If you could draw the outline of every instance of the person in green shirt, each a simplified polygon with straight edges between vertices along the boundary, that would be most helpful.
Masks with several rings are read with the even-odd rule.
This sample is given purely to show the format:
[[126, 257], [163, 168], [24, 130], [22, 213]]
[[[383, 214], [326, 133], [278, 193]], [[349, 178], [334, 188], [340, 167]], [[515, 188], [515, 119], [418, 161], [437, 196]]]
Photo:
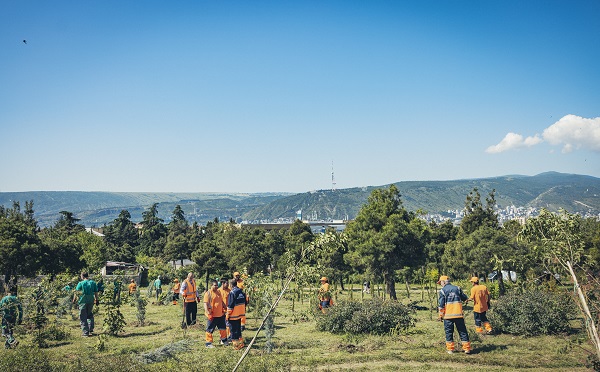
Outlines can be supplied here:
[[156, 280], [155, 280], [153, 284], [156, 291], [156, 299], [158, 304], [159, 298], [162, 292], [162, 288], [161, 285], [162, 285], [161, 280], [159, 275]]
[[93, 334], [94, 326], [94, 320], [93, 309], [94, 303], [98, 304], [99, 301], [98, 296], [98, 290], [96, 282], [88, 278], [88, 272], [82, 272], [81, 277], [82, 281], [79, 282], [76, 287], [76, 292], [73, 297], [73, 302], [77, 301], [77, 294], [80, 293], [78, 301], [80, 323], [83, 337], [87, 337]]
[[0, 301], [0, 308], [2, 312], [2, 324], [1, 322], [2, 335], [6, 338], [5, 345], [5, 349], [14, 348], [20, 343], [14, 338], [13, 333], [14, 328], [17, 323], [20, 324], [22, 323], [23, 312], [21, 304], [17, 297], [17, 290], [16, 286], [11, 287], [8, 295], [3, 297]]

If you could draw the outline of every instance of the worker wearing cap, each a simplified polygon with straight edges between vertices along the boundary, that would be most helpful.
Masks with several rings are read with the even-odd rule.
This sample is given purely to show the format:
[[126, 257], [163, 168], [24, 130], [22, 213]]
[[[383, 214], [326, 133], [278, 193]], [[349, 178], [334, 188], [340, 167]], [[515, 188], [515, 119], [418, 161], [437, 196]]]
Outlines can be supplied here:
[[468, 333], [465, 325], [462, 304], [468, 298], [460, 288], [454, 285], [450, 284], [450, 278], [444, 275], [439, 278], [438, 282], [442, 287], [439, 293], [439, 320], [444, 322], [444, 326], [446, 341], [446, 348], [448, 353], [451, 354], [455, 352], [455, 345], [453, 335], [455, 326], [459, 334], [462, 344], [463, 351], [467, 354], [471, 354], [471, 346]]
[[228, 295], [226, 320], [229, 322], [232, 341], [234, 349], [238, 350], [244, 347], [244, 343], [242, 335], [243, 330], [241, 327], [241, 320], [245, 315], [246, 301], [246, 297], [242, 290], [238, 286], [237, 279], [232, 279], [230, 282], [231, 290]]
[[473, 301], [473, 312], [477, 333], [484, 333], [484, 327], [486, 333], [492, 333], [492, 328], [487, 318], [486, 313], [490, 306], [490, 293], [485, 285], [479, 285], [479, 277], [473, 277], [469, 280], [473, 283], [468, 301]]
[[172, 303], [173, 305], [177, 305], [179, 297], [179, 293], [181, 288], [181, 284], [177, 278], [174, 279], [174, 284], [172, 288], [173, 295], [172, 298]]
[[[240, 272], [235, 272], [233, 273], [233, 277], [236, 281], [237, 283], [237, 287], [244, 292], [246, 301], [246, 306], [247, 306], [249, 302], [249, 298], [248, 294], [244, 290], [244, 281], [241, 276]], [[245, 311], [244, 310], [244, 314], [241, 318], [241, 328], [243, 332], [245, 330], [246, 320]]]
[[323, 313], [325, 313], [325, 309], [330, 307], [332, 304], [332, 302], [330, 290], [330, 285], [328, 282], [328, 278], [323, 276], [320, 280], [321, 284], [321, 286], [319, 289], [318, 295], [319, 301], [319, 307]]

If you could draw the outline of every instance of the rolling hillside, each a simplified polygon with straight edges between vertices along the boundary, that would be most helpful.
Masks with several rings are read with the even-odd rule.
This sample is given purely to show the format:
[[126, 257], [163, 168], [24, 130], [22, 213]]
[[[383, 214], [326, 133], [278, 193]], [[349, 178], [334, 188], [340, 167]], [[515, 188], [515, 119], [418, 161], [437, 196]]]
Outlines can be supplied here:
[[[101, 226], [112, 222], [124, 208], [131, 213], [133, 221], [140, 221], [143, 212], [154, 203], [159, 203], [159, 216], [167, 222], [176, 204], [181, 205], [188, 221], [204, 224], [217, 218], [224, 220], [250, 221], [283, 219], [291, 219], [300, 208], [305, 218], [330, 219], [353, 219], [376, 186], [336, 190], [321, 190], [298, 194], [280, 193], [237, 194], [217, 193], [123, 193], [101, 192], [34, 192], [0, 193], [0, 205], [10, 207], [15, 199], [23, 205], [28, 200], [34, 200], [35, 215], [41, 227], [52, 225], [58, 219], [60, 211], [71, 211], [85, 226]], [[496, 199], [499, 206], [528, 206], [556, 211], [560, 208], [573, 212], [599, 214], [600, 210], [600, 178], [588, 176], [549, 172], [533, 176], [522, 176], [516, 175], [479, 179], [444, 181], [409, 181], [396, 183], [400, 191], [404, 205], [409, 210], [421, 209], [430, 213], [439, 213], [463, 208], [466, 195], [477, 186], [484, 198], [492, 189], [496, 189]]]

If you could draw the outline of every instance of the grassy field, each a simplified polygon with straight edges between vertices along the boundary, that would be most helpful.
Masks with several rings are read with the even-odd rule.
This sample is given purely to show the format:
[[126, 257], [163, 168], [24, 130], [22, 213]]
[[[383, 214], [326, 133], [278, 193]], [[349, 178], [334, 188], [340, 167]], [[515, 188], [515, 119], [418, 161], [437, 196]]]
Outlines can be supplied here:
[[[527, 338], [508, 335], [492, 335], [482, 336], [475, 334], [470, 307], [466, 307], [466, 317], [474, 351], [472, 355], [457, 353], [450, 355], [445, 352], [443, 325], [435, 320], [437, 314], [428, 310], [418, 310], [416, 327], [402, 335], [374, 336], [333, 335], [316, 331], [307, 298], [304, 302], [292, 301], [291, 293], [281, 301], [276, 311], [274, 340], [275, 348], [272, 353], [266, 353], [264, 333], [260, 333], [252, 349], [240, 366], [239, 371], [274, 371], [281, 370], [304, 371], [331, 371], [348, 370], [352, 371], [445, 370], [453, 369], [479, 371], [483, 370], [504, 371], [526, 368], [532, 370], [561, 370], [568, 371], [587, 370], [585, 366], [587, 354], [575, 341], [583, 337], [582, 333], [562, 336], [546, 336]], [[48, 348], [40, 349], [32, 347], [32, 336], [23, 334], [22, 328], [17, 336], [21, 343], [16, 350], [0, 350], [0, 370], [38, 370], [135, 371], [146, 370], [153, 371], [176, 370], [219, 371], [232, 370], [243, 353], [224, 346], [208, 349], [204, 348], [204, 333], [205, 319], [200, 309], [199, 324], [187, 330], [181, 330], [181, 305], [154, 305], [150, 300], [147, 307], [146, 326], [136, 326], [136, 309], [125, 302], [121, 308], [127, 323], [125, 331], [117, 337], [109, 337], [101, 332], [105, 310], [101, 304], [96, 318], [98, 335], [82, 339], [75, 311], [59, 322], [68, 333], [66, 340], [50, 341]], [[247, 345], [254, 336], [261, 321], [249, 313], [247, 328], [244, 334]], [[417, 287], [412, 287], [411, 301], [420, 300], [422, 295]], [[144, 358], [157, 360], [157, 355], [165, 359], [151, 363], [143, 363]], [[349, 291], [338, 293], [338, 300], [349, 297]], [[354, 299], [361, 299], [361, 292], [355, 289], [352, 294]], [[168, 350], [178, 348], [185, 350], [180, 352], [172, 352], [169, 358]], [[401, 300], [408, 304], [405, 290]], [[580, 346], [591, 349], [587, 342]], [[417, 302], [427, 308], [426, 302]]]

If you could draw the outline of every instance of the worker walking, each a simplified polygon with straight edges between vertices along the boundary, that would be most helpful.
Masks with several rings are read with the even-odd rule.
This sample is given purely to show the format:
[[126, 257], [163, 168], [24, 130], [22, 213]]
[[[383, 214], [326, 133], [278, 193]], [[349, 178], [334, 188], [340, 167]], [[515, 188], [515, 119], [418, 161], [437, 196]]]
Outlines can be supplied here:
[[153, 285], [156, 291], [156, 297], [157, 305], [159, 302], [159, 298], [162, 293], [162, 284], [160, 276], [159, 275], [155, 281], [154, 281]]
[[3, 297], [0, 301], [0, 309], [2, 312], [2, 319], [1, 326], [2, 336], [6, 337], [5, 346], [6, 349], [15, 348], [20, 342], [14, 338], [13, 333], [15, 326], [22, 323], [23, 313], [22, 305], [21, 304], [17, 297], [17, 286], [12, 286], [9, 291], [9, 294]]
[[205, 338], [206, 342], [205, 346], [208, 348], [214, 348], [213, 341], [213, 333], [216, 327], [218, 328], [220, 335], [220, 343], [223, 345], [228, 345], [226, 326], [226, 307], [223, 298], [219, 289], [217, 280], [213, 280], [210, 287], [204, 295], [204, 307], [205, 315], [207, 318], [207, 322]]
[[132, 278], [128, 286], [128, 291], [130, 296], [134, 294], [136, 292], [137, 288], [137, 284], [136, 284], [134, 279]]
[[448, 353], [451, 354], [455, 351], [455, 345], [453, 335], [455, 326], [461, 339], [463, 352], [467, 354], [471, 354], [471, 346], [468, 333], [465, 325], [462, 304], [468, 298], [460, 288], [451, 284], [448, 276], [442, 275], [437, 282], [442, 288], [439, 293], [439, 315], [438, 320], [443, 320], [446, 340], [446, 348]]
[[325, 308], [326, 309], [332, 306], [332, 300], [330, 290], [330, 285], [327, 277], [323, 277], [320, 279], [321, 285], [318, 292], [319, 306], [320, 310], [324, 313], [326, 312]]
[[473, 283], [468, 301], [473, 301], [473, 312], [477, 333], [492, 333], [492, 327], [487, 318], [486, 313], [490, 306], [490, 294], [486, 286], [479, 284], [479, 277], [473, 277], [469, 280]]
[[173, 305], [177, 305], [179, 297], [179, 293], [181, 288], [181, 284], [177, 278], [174, 279], [174, 284], [172, 288], [173, 296], [172, 301], [173, 299]]
[[190, 272], [187, 277], [182, 284], [181, 287], [180, 293], [184, 302], [184, 309], [185, 315], [186, 323], [187, 327], [196, 323], [197, 313], [197, 302], [200, 302], [200, 300], [197, 289], [196, 283], [194, 279], [194, 274]]
[[234, 349], [238, 350], [244, 347], [244, 342], [242, 336], [242, 332], [241, 321], [242, 317], [245, 317], [246, 297], [242, 290], [238, 286], [237, 279], [232, 279], [230, 282], [231, 290], [227, 302], [227, 311], [226, 320], [228, 320], [230, 324], [231, 336]]
[[[78, 301], [80, 325], [82, 330], [82, 336], [87, 337], [93, 334], [94, 328], [94, 322], [93, 305], [99, 303], [97, 286], [96, 282], [88, 278], [88, 272], [82, 272], [81, 277], [82, 281], [79, 282], [76, 287], [76, 291], [80, 292], [81, 294]], [[73, 298], [74, 303], [77, 299], [77, 295], [75, 294]]]

